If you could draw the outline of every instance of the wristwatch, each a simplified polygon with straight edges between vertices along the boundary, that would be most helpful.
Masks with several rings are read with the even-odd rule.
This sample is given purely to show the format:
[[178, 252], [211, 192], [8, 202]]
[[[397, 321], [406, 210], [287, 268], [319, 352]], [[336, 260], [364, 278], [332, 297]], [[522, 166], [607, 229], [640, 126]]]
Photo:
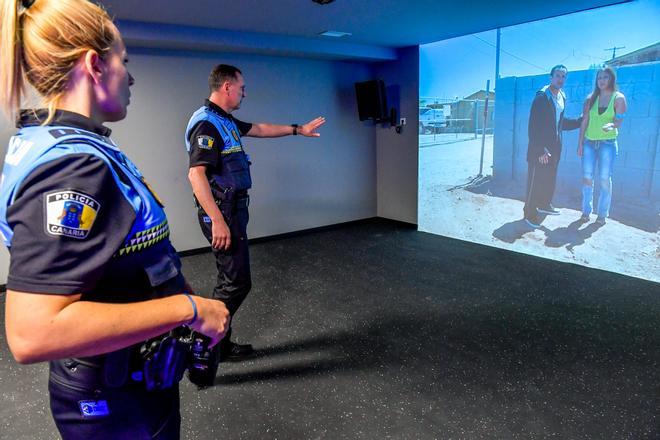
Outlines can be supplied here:
[[291, 124], [291, 126], [293, 129], [293, 135], [298, 135], [298, 129], [299, 125], [297, 124]]

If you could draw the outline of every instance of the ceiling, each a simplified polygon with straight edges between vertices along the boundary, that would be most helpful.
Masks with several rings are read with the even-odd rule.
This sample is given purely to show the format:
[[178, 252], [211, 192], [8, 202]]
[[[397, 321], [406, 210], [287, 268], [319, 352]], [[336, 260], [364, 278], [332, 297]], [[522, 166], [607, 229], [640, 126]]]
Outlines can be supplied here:
[[[621, 0], [557, 0], [553, 1], [525, 0], [470, 0], [462, 2], [446, 0], [338, 0], [328, 5], [319, 5], [309, 0], [197, 0], [193, 1], [167, 0], [102, 0], [101, 2], [115, 18], [134, 27], [139, 23], [156, 30], [155, 24], [177, 25], [189, 30], [193, 27], [209, 28], [208, 32], [223, 32], [219, 35], [236, 37], [241, 33], [261, 36], [262, 42], [275, 35], [291, 43], [296, 41], [316, 44], [319, 48], [328, 42], [384, 48], [395, 48], [432, 42], [467, 34], [622, 2]], [[331, 39], [317, 35], [328, 30], [350, 32], [351, 36], [338, 39]], [[159, 45], [152, 42], [151, 47]]]

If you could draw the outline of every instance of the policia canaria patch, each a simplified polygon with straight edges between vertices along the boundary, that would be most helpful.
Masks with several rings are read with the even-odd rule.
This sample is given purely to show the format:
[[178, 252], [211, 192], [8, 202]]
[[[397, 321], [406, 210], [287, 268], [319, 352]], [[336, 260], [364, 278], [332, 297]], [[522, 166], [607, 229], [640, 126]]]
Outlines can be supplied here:
[[46, 194], [46, 229], [49, 234], [55, 236], [59, 235], [79, 239], [86, 239], [96, 218], [101, 206], [95, 199], [83, 193], [69, 190]]
[[197, 143], [199, 148], [204, 149], [208, 149], [208, 150], [212, 149], [212, 148], [214, 144], [214, 138], [210, 136], [205, 135], [201, 135], [197, 137]]

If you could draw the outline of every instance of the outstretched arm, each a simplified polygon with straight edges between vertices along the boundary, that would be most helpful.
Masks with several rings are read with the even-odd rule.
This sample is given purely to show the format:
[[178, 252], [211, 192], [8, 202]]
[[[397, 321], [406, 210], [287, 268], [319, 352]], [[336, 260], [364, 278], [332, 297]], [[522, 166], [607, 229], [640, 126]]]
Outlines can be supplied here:
[[581, 127], [584, 118], [585, 117], [581, 116], [577, 118], [570, 118], [564, 117], [562, 120], [562, 125], [561, 127], [563, 131], [569, 131], [577, 129]]
[[[252, 127], [246, 134], [245, 136], [265, 138], [280, 137], [294, 134], [294, 127], [290, 125], [282, 125], [263, 123], [256, 123], [252, 125]], [[297, 134], [309, 137], [319, 137], [321, 134], [315, 131], [326, 122], [324, 117], [319, 117], [301, 126], [297, 127]]]

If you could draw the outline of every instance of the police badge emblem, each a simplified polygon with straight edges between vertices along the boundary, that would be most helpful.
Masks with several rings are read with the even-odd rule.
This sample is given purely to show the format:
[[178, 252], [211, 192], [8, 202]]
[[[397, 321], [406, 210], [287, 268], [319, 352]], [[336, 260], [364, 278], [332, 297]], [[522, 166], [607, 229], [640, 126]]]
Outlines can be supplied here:
[[204, 149], [208, 149], [208, 150], [212, 149], [215, 141], [213, 137], [205, 135], [202, 135], [197, 137], [197, 141], [198, 147]]
[[81, 192], [69, 190], [65, 190], [46, 194], [46, 231], [51, 235], [55, 235], [65, 236], [78, 239], [86, 239], [96, 218], [101, 206], [95, 199]]

